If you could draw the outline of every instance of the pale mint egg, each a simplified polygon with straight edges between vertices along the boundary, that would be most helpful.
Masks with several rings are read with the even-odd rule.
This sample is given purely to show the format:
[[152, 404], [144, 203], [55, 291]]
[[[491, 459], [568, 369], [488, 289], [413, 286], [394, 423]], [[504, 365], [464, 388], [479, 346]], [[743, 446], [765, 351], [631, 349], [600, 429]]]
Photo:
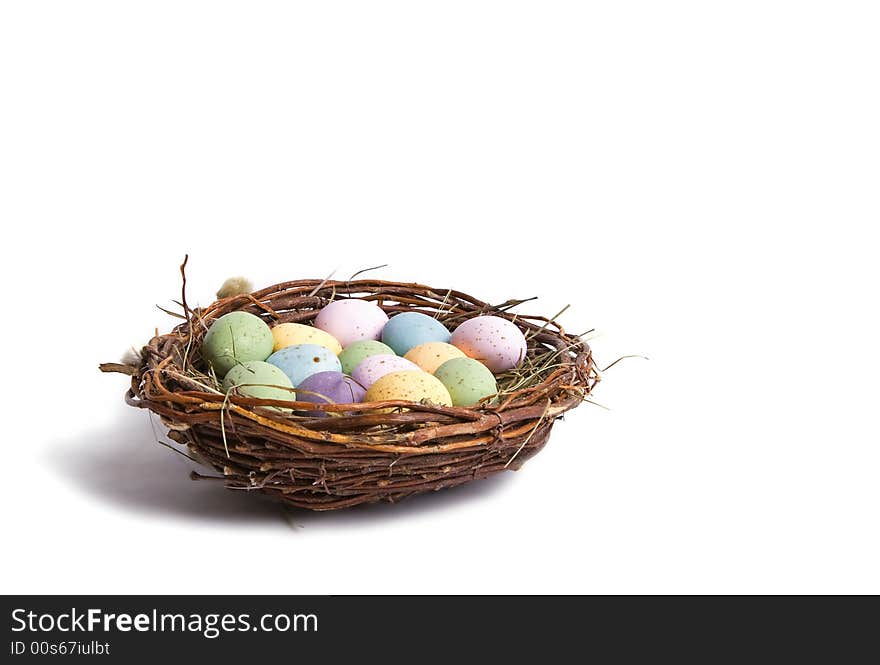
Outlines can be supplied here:
[[335, 354], [326, 347], [315, 344], [299, 344], [283, 348], [269, 356], [266, 361], [282, 370], [290, 380], [293, 385], [297, 386], [310, 376], [319, 372], [333, 371], [338, 372], [342, 371], [341, 363]]
[[450, 332], [438, 321], [430, 316], [416, 312], [403, 312], [391, 317], [382, 331], [382, 342], [391, 347], [397, 355], [403, 356], [414, 347], [431, 342], [440, 342], [449, 343], [451, 336]]
[[434, 376], [445, 386], [451, 397], [454, 406], [474, 406], [484, 397], [495, 395], [498, 391], [496, 380], [493, 373], [484, 365], [475, 359], [464, 357], [447, 360], [434, 372]]
[[255, 360], [263, 361], [272, 353], [274, 341], [271, 330], [265, 322], [255, 315], [240, 310], [223, 315], [213, 322], [207, 332], [202, 343], [201, 351], [204, 358], [213, 368], [218, 378], [222, 378], [237, 363]]
[[394, 350], [382, 342], [375, 340], [361, 340], [352, 343], [344, 349], [338, 356], [342, 366], [343, 373], [351, 375], [359, 363], [369, 356], [376, 355], [394, 355]]
[[222, 385], [225, 392], [234, 389], [242, 395], [255, 398], [291, 401], [296, 401], [296, 397], [290, 380], [284, 372], [276, 366], [264, 361], [246, 361], [231, 368], [224, 379]]

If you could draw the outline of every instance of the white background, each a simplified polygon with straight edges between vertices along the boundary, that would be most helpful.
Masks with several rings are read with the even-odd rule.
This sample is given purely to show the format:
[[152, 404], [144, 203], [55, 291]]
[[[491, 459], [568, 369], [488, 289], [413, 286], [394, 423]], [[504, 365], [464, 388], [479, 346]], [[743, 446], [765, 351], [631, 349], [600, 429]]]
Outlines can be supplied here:
[[[877, 245], [880, 121], [878, 11], [872, 2], [239, 2], [5, 2], [0, 9], [0, 210], [2, 242], [2, 591], [154, 593], [880, 592]], [[270, 502], [188, 479], [188, 462], [155, 443], [149, 415], [123, 405], [125, 377], [99, 374], [96, 366], [175, 323], [155, 307], [179, 297], [178, 264], [189, 251], [190, 302], [206, 305], [224, 278], [242, 272], [260, 286], [290, 278], [340, 275], [387, 262], [374, 276], [462, 289], [491, 301], [538, 295], [528, 312], [550, 314], [571, 303], [561, 322], [574, 333], [597, 327], [593, 345], [601, 363], [628, 353], [645, 354], [610, 368], [594, 397], [611, 411], [585, 404], [557, 425], [547, 448], [520, 472], [399, 504], [328, 514], [285, 514]]]

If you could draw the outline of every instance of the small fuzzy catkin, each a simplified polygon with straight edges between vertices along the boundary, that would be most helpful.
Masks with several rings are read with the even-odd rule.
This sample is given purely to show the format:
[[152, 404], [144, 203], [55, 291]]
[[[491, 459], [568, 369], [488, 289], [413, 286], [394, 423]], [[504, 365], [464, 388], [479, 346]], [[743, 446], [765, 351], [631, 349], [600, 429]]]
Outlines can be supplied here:
[[142, 361], [142, 351], [144, 347], [143, 345], [137, 345], [139, 346], [132, 345], [121, 355], [121, 363], [125, 365], [134, 366], [139, 366]]
[[253, 290], [253, 285], [249, 280], [242, 276], [235, 276], [227, 279], [216, 293], [217, 298], [221, 299], [243, 294], [251, 293]]

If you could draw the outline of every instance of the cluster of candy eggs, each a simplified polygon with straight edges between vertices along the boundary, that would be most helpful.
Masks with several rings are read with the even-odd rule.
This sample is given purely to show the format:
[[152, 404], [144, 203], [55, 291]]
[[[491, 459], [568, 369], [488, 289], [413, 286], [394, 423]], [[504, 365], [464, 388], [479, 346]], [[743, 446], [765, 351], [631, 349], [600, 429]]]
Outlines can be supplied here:
[[[233, 312], [219, 317], [208, 330], [202, 345], [202, 354], [222, 382], [223, 388], [252, 398], [331, 404], [345, 404], [391, 400], [430, 403], [449, 406], [473, 406], [498, 393], [495, 374], [514, 368], [526, 357], [526, 339], [518, 327], [507, 319], [486, 315], [464, 321], [451, 333], [441, 322], [423, 313], [402, 312], [390, 317], [373, 302], [354, 298], [331, 302], [318, 313], [313, 324], [282, 323], [270, 328], [261, 318], [247, 312]], [[311, 415], [327, 415], [320, 410]]]

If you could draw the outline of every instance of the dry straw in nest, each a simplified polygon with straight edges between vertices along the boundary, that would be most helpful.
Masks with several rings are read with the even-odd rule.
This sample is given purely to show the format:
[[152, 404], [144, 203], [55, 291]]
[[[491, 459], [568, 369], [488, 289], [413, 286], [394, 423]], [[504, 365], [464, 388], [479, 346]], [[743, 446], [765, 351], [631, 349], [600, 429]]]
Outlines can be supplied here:
[[[187, 446], [193, 457], [217, 470], [222, 476], [195, 476], [221, 478], [228, 488], [262, 492], [298, 507], [324, 511], [378, 501], [396, 501], [416, 493], [451, 487], [509, 469], [517, 469], [545, 445], [555, 420], [587, 399], [599, 377], [588, 346], [580, 337], [567, 334], [552, 318], [512, 314], [510, 310], [525, 301], [511, 300], [495, 307], [459, 291], [414, 284], [374, 280], [341, 281], [308, 279], [281, 283], [255, 292], [222, 298], [205, 308], [190, 309], [182, 298], [183, 322], [168, 334], [156, 336], [142, 349], [139, 365], [104, 364], [100, 369], [131, 374], [131, 386], [125, 397], [128, 404], [157, 413], [170, 430], [169, 437]], [[477, 407], [460, 408], [392, 401], [345, 405], [298, 403], [291, 414], [264, 407], [291, 406], [290, 402], [255, 399], [224, 392], [198, 352], [207, 327], [221, 315], [240, 309], [258, 315], [268, 323], [310, 322], [325, 305], [339, 298], [360, 298], [373, 301], [389, 314], [412, 310], [433, 316], [451, 330], [464, 320], [485, 313], [510, 319], [527, 335], [528, 355], [517, 369], [498, 377], [499, 395]], [[295, 412], [329, 411], [333, 417], [317, 418]]]

